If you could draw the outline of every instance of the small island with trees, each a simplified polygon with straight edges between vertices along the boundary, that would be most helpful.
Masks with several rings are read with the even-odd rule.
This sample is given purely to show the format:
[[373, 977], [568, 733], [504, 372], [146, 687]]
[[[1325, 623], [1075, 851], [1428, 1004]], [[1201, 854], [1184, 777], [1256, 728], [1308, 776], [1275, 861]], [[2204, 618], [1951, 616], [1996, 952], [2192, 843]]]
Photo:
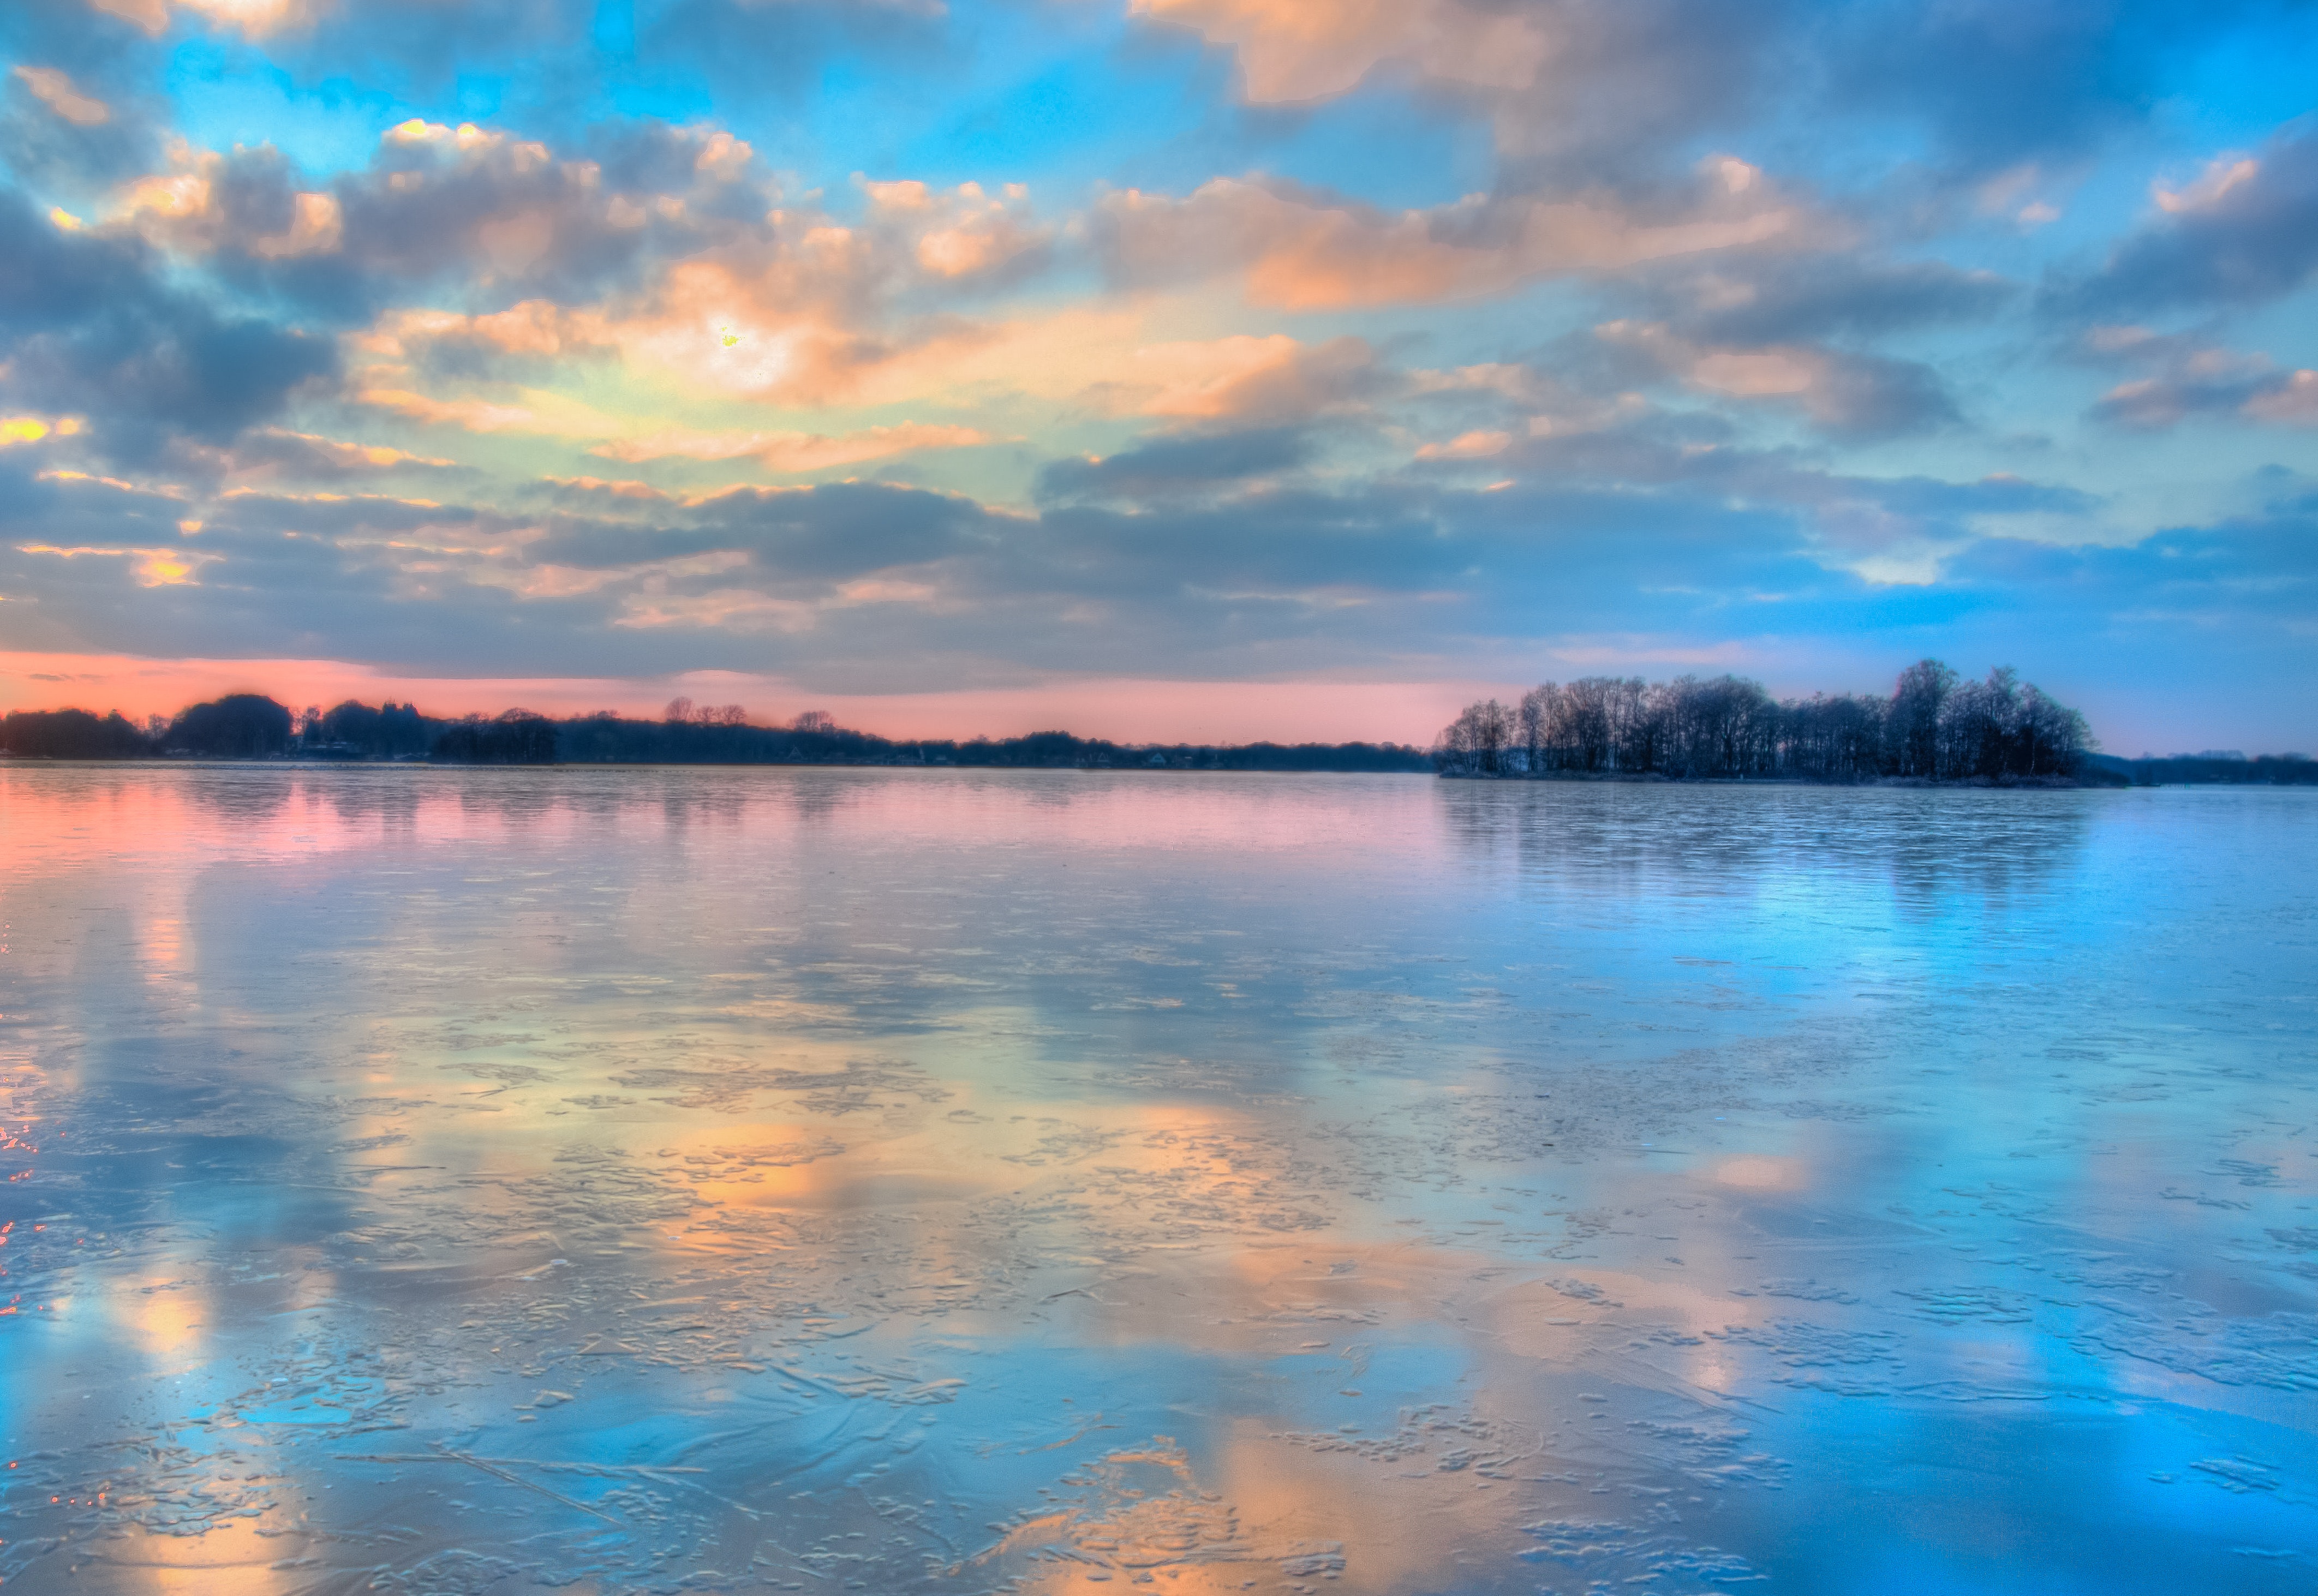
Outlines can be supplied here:
[[1597, 677], [1535, 687], [1511, 707], [1493, 699], [1469, 705], [1435, 740], [1442, 774], [1470, 776], [1617, 776], [1690, 779], [1779, 779], [1842, 784], [1882, 779], [2073, 782], [2096, 746], [2082, 716], [1999, 667], [1982, 682], [1964, 682], [1944, 662], [1927, 659], [1903, 670], [1890, 697], [1847, 694], [1775, 702], [1760, 683], [1730, 675], [1647, 684], [1641, 679]]
[[2318, 785], [2318, 763], [2296, 753], [2251, 758], [2230, 751], [2125, 760], [2099, 754], [2083, 717], [2003, 668], [1969, 682], [1938, 660], [1925, 659], [1901, 672], [1892, 693], [1774, 700], [1760, 683], [1730, 675], [1659, 683], [1601, 676], [1537, 686], [1510, 706], [1494, 699], [1469, 705], [1426, 749], [1392, 742], [1202, 744], [1123, 743], [1055, 731], [1002, 739], [895, 740], [839, 726], [826, 712], [808, 711], [780, 725], [754, 722], [741, 705], [704, 706], [678, 697], [655, 720], [604, 712], [559, 719], [517, 708], [494, 716], [430, 717], [410, 704], [348, 702], [298, 713], [262, 694], [235, 694], [140, 722], [76, 708], [13, 712], [0, 718], [0, 757], [40, 760], [199, 759], [431, 763], [440, 765], [813, 765], [1206, 771], [1428, 773], [1460, 778], [2077, 785]]
[[1757, 682], [1730, 675], [1651, 684], [1639, 677], [1596, 677], [1537, 686], [1511, 706], [1494, 699], [1469, 705], [1434, 740], [1434, 763], [1442, 776], [1482, 778], [1631, 780], [1781, 780], [1822, 784], [2142, 785], [2189, 782], [2304, 784], [2318, 782], [2318, 765], [2296, 754], [2248, 760], [2239, 754], [2126, 760], [2102, 757], [2083, 717], [2002, 667], [1970, 682], [1938, 659], [1927, 659], [1902, 670], [1890, 696], [1848, 694], [1777, 701]]

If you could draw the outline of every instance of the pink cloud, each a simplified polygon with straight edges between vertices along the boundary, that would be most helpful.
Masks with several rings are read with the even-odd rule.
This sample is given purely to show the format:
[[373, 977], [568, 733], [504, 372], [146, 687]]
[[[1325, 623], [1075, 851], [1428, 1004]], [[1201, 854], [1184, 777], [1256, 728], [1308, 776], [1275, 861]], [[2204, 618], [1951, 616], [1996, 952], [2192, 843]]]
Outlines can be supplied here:
[[1551, 40], [1535, 18], [1446, 0], [1342, 0], [1332, 4], [1308, 0], [1133, 0], [1133, 12], [1194, 30], [1208, 40], [1236, 49], [1246, 99], [1259, 103], [1302, 103], [1344, 94], [1386, 60], [1404, 58], [1429, 76], [1459, 84], [1515, 90], [1532, 83], [1550, 53]]
[[1216, 178], [1181, 200], [1130, 190], [1108, 197], [1100, 211], [1114, 269], [1130, 282], [1192, 279], [1236, 269], [1253, 302], [1301, 310], [1434, 301], [1502, 292], [1541, 276], [1617, 271], [1652, 261], [1732, 250], [1798, 247], [1826, 241], [1827, 227], [1802, 207], [1775, 192], [1756, 167], [1727, 156], [1703, 162], [1687, 193], [1671, 201], [1635, 202], [1604, 192], [1561, 197], [1469, 198], [1431, 210], [1389, 212], [1359, 202], [1250, 179]]
[[58, 68], [18, 66], [13, 74], [25, 84], [31, 94], [62, 119], [76, 126], [100, 126], [110, 120], [111, 111], [104, 102], [79, 90], [68, 75]]
[[751, 459], [777, 472], [807, 472], [921, 451], [979, 446], [991, 441], [985, 434], [966, 426], [907, 422], [834, 435], [790, 432], [714, 432], [672, 430], [599, 444], [590, 453], [627, 463], [672, 457], [710, 462]]
[[1139, 347], [1115, 367], [1118, 374], [1093, 386], [1089, 396], [1113, 411], [1190, 421], [1232, 419], [1284, 420], [1306, 417], [1356, 399], [1373, 377], [1376, 363], [1372, 348], [1358, 337], [1340, 337], [1315, 346], [1281, 334], [1155, 344]]

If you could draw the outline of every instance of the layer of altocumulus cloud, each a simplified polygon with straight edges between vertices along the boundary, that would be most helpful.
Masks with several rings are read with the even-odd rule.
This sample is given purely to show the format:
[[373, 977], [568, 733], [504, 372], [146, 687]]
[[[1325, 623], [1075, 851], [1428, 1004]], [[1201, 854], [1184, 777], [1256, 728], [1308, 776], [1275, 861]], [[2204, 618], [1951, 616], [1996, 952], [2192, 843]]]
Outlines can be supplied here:
[[[645, 4], [607, 34], [595, 7], [533, 0], [432, 8], [106, 0], [10, 13], [0, 139], [0, 614], [16, 648], [339, 660], [499, 677], [723, 670], [857, 694], [1105, 679], [1461, 681], [1732, 665], [1790, 687], [1869, 686], [1915, 652], [2005, 659], [2096, 710], [2108, 682], [2262, 703], [2269, 744], [2305, 736], [2308, 650], [2307, 498], [2318, 391], [2307, 308], [2318, 257], [2318, 139], [2257, 84], [2179, 135], [2147, 114], [2221, 52], [2291, 51], [2305, 24], [2260, 7], [2006, 8], [1418, 4], [1316, 11], [1257, 0], [1145, 0], [1026, 22], [985, 8]], [[1093, 115], [1038, 136], [1036, 107], [1105, 96], [1194, 108], [1179, 138]], [[1468, 129], [1488, 169], [1386, 158], [1395, 129]], [[281, 139], [189, 137], [202, 73]], [[482, 84], [499, 103], [489, 119], [452, 110]]]

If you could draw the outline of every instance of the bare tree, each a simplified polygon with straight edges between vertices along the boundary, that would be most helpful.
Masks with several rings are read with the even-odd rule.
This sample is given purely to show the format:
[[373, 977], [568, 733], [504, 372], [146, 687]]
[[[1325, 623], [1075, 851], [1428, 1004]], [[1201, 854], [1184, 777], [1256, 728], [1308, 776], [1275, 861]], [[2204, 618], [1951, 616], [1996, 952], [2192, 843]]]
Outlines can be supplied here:
[[690, 720], [694, 710], [694, 702], [688, 696], [679, 696], [670, 700], [664, 708], [663, 720], [669, 724], [684, 723]]
[[2031, 684], [2020, 689], [2017, 736], [2024, 774], [2033, 776], [2073, 774], [2085, 755], [2098, 748], [2080, 712], [2057, 704]]
[[1958, 679], [1955, 672], [1940, 660], [1927, 659], [1901, 672], [1893, 694], [1887, 728], [1891, 739], [1890, 756], [1896, 775], [1931, 777], [1938, 775], [1939, 721], [1941, 708]]
[[1610, 677], [1588, 677], [1571, 682], [1564, 690], [1565, 723], [1569, 768], [1591, 772], [1613, 767], [1614, 741], [1611, 690], [1618, 685]]
[[1516, 741], [1523, 752], [1524, 768], [1532, 775], [1546, 770], [1559, 714], [1559, 690], [1554, 683], [1547, 682], [1524, 694], [1516, 710]]
[[1641, 678], [1589, 677], [1532, 688], [1511, 710], [1493, 700], [1469, 705], [1434, 741], [1441, 768], [1470, 775], [1572, 771], [1721, 778], [1780, 776], [1848, 782], [1886, 775], [1944, 780], [2008, 780], [2072, 774], [2096, 745], [2080, 713], [2055, 703], [2006, 666], [1996, 668], [1981, 681], [1965, 682], [1938, 659], [1925, 659], [1901, 672], [1891, 698], [1846, 695], [1775, 703], [1760, 683], [1732, 675], [1647, 685]]

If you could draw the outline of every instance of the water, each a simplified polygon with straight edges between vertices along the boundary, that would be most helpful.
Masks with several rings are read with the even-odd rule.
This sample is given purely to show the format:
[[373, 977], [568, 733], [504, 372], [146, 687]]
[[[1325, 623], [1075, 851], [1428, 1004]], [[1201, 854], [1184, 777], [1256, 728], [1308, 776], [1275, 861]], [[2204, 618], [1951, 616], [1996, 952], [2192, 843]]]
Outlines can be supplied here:
[[14, 1592], [2304, 1592], [2318, 1576], [2317, 804], [2309, 792], [1955, 793], [1489, 785], [1394, 778], [750, 770], [486, 771], [0, 766], [0, 1580]]

